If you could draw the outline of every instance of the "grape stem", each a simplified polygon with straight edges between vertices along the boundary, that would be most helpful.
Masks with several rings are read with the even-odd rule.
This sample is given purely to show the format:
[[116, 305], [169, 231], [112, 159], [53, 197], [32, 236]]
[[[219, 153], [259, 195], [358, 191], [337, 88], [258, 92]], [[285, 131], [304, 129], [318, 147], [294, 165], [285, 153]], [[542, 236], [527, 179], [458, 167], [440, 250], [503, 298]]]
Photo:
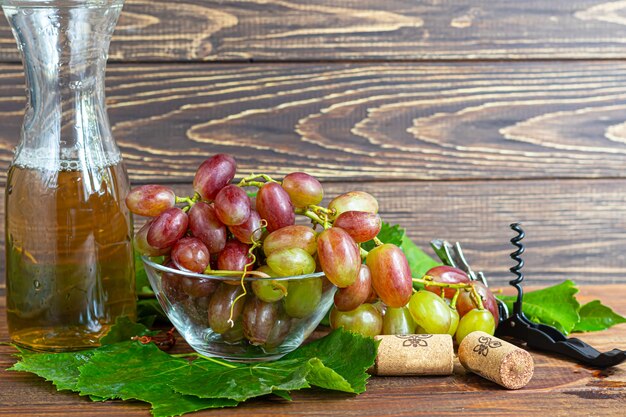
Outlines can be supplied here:
[[472, 283], [459, 283], [455, 284], [451, 283], [446, 283], [434, 281], [432, 277], [425, 274], [423, 278], [412, 278], [412, 282], [420, 283], [424, 285], [440, 287], [441, 288], [452, 288], [458, 290], [453, 299], [456, 304], [456, 299], [460, 290], [469, 290], [471, 298], [479, 310], [483, 310], [484, 306], [482, 300], [475, 287]]
[[[242, 271], [222, 270], [213, 270], [208, 268], [202, 273], [207, 275], [220, 276], [228, 277], [232, 276], [235, 277], [239, 277], [242, 275]], [[265, 278], [272, 278], [267, 274], [261, 271], [257, 271], [251, 270], [253, 271], [246, 271], [245, 274], [247, 276]]]
[[450, 303], [450, 307], [453, 309], [457, 308], [456, 307], [456, 304], [461, 291], [460, 289], [457, 289]]
[[412, 282], [420, 283], [424, 285], [440, 287], [441, 288], [466, 289], [470, 289], [472, 287], [471, 284], [461, 283], [456, 283], [458, 284], [440, 282], [434, 281], [432, 277], [426, 275], [422, 278], [412, 278]]
[[[252, 241], [252, 246], [248, 249], [248, 254], [250, 261], [246, 263], [242, 272], [241, 273], [241, 277], [240, 284], [243, 290], [243, 292], [234, 299], [230, 307], [230, 313], [229, 317], [228, 322], [233, 329], [235, 323], [233, 319], [234, 312], [234, 308], [236, 304], [239, 300], [247, 295], [247, 291], [244, 280], [247, 273], [249, 272], [248, 269], [254, 265], [257, 259], [254, 251], [257, 247], [262, 246], [260, 240], [256, 239], [253, 232], [251, 237]], [[267, 223], [264, 218], [261, 222], [261, 227], [267, 227]]]
[[380, 246], [384, 244], [378, 237], [374, 237], [373, 240], [376, 246]]
[[187, 196], [183, 197], [175, 196], [175, 203], [178, 204], [182, 203], [186, 203], [186, 206], [181, 209], [185, 212], [188, 212], [195, 203], [201, 200], [201, 198], [200, 194], [196, 193], [191, 197]]
[[479, 310], [484, 310], [484, 306], [482, 301], [482, 297], [478, 293], [476, 289], [472, 284], [471, 286], [471, 290], [470, 295], [474, 302], [478, 307]]
[[[268, 175], [264, 174], [255, 174], [253, 173], [241, 179], [237, 185], [240, 187], [250, 186], [254, 186], [259, 188], [263, 186], [266, 182], [274, 182], [280, 184], [280, 182], [275, 180]], [[261, 178], [265, 180], [265, 182], [257, 181], [254, 180]]]
[[280, 283], [280, 281], [273, 280], [271, 281], [270, 281], [272, 289], [277, 290], [278, 290], [284, 295], [282, 296], [287, 296], [288, 294], [287, 288], [284, 284]]
[[325, 214], [321, 216], [308, 208], [297, 208], [294, 213], [305, 216], [312, 220], [313, 223], [321, 225], [325, 229], [331, 228], [332, 224], [328, 219]]

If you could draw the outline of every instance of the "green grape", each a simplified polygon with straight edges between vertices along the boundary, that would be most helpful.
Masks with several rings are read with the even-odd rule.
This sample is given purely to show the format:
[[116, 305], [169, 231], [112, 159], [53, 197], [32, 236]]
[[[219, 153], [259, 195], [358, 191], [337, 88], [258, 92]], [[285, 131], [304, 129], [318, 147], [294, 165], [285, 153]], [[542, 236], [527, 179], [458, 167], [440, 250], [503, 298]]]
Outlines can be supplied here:
[[[263, 301], [268, 302], [274, 302], [283, 298], [287, 292], [288, 288], [288, 280], [259, 279], [252, 282], [252, 289], [256, 296]], [[278, 274], [267, 265], [263, 265], [256, 270], [265, 273], [271, 277], [278, 277]]]
[[411, 314], [416, 323], [428, 334], [446, 334], [450, 328], [451, 317], [450, 308], [443, 299], [431, 292], [424, 290], [420, 290], [411, 296], [408, 306]]
[[407, 306], [398, 308], [388, 307], [383, 318], [383, 323], [382, 334], [387, 335], [400, 335], [413, 334], [416, 329], [416, 324]]
[[267, 257], [266, 261], [268, 266], [280, 276], [284, 277], [310, 274], [315, 272], [316, 266], [315, 260], [309, 253], [302, 249], [298, 248], [286, 248], [274, 252]]
[[495, 331], [495, 321], [493, 316], [489, 310], [485, 309], [481, 310], [477, 309], [472, 309], [461, 318], [456, 333], [456, 341], [460, 344], [463, 339], [469, 334], [475, 331], [482, 331], [491, 335], [493, 335]]
[[345, 312], [340, 311], [333, 307], [330, 314], [330, 323], [332, 328], [335, 329], [342, 327], [346, 330], [366, 336], [372, 337], [381, 334], [383, 326], [383, 319], [378, 309], [371, 304], [363, 304], [353, 310]]
[[451, 336], [455, 337], [454, 336], [457, 330], [459, 323], [459, 318], [460, 320], [459, 314], [456, 309], [450, 308], [450, 312], [451, 316], [450, 326], [447, 333]]
[[283, 301], [285, 310], [290, 317], [297, 318], [304, 318], [309, 316], [315, 312], [321, 299], [322, 293], [322, 282], [321, 278], [310, 278], [308, 279], [294, 279], [289, 282], [289, 291]]

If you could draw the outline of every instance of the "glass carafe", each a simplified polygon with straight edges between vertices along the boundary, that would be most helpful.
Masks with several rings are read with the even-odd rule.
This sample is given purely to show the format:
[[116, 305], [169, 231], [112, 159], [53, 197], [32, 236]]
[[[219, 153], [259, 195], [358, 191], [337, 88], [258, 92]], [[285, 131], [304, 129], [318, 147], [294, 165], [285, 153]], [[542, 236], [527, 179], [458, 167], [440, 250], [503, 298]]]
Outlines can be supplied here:
[[104, 76], [110, 38], [122, 8], [123, 0], [0, 0], [22, 55], [25, 70], [27, 102], [21, 137], [8, 173], [6, 189], [6, 266], [7, 316], [10, 335], [14, 343], [31, 349], [59, 351], [80, 349], [97, 345], [98, 339], [119, 316], [135, 317], [135, 302], [131, 220], [123, 201], [130, 185], [119, 151], [112, 136], [105, 105]]

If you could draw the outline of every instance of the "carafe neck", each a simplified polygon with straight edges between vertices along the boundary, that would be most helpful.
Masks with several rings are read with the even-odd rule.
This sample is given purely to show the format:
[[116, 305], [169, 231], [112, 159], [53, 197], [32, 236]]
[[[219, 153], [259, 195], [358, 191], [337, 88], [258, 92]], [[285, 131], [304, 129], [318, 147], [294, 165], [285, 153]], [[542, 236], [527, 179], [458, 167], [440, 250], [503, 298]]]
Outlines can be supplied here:
[[71, 170], [83, 169], [87, 166], [106, 166], [114, 164], [120, 159], [119, 151], [112, 137], [105, 105], [104, 82], [106, 62], [110, 39], [122, 7], [122, 0], [88, 0], [80, 2], [74, 0], [42, 1], [5, 0], [2, 6], [12, 29], [23, 58], [26, 82], [27, 102], [21, 140], [16, 150], [14, 164], [30, 168]]

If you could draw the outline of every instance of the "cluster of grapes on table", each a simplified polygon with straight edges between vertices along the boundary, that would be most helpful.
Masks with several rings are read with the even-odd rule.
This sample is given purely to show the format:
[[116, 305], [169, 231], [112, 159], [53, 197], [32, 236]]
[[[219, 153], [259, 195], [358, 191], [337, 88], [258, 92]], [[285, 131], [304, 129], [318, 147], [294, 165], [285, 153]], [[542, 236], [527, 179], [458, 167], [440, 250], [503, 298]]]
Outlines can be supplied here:
[[[459, 342], [472, 331], [480, 330], [493, 334], [499, 318], [495, 297], [482, 283], [473, 281], [461, 270], [446, 266], [434, 267], [423, 277], [413, 277], [405, 254], [398, 246], [380, 241], [377, 237], [382, 225], [376, 198], [366, 192], [352, 191], [335, 197], [326, 207], [320, 206], [324, 195], [322, 184], [311, 175], [301, 172], [290, 173], [280, 182], [264, 174], [252, 174], [235, 184], [236, 162], [230, 155], [218, 154], [204, 161], [196, 172], [193, 183], [194, 196], [178, 197], [171, 188], [160, 185], [144, 185], [131, 190], [126, 199], [127, 206], [135, 214], [150, 218], [135, 235], [134, 244], [137, 252], [150, 257], [164, 257], [164, 264], [172, 269], [216, 276], [241, 277], [241, 281], [220, 282], [214, 279], [194, 279], [174, 274], [162, 274], [162, 287], [170, 300], [194, 299], [197, 316], [228, 342], [239, 342], [244, 338], [252, 344], [270, 347], [281, 343], [287, 332], [289, 319], [302, 319], [314, 313], [325, 289], [332, 285], [337, 287], [330, 316], [331, 328], [339, 327], [368, 336], [383, 334], [451, 334]], [[321, 271], [325, 274], [323, 278], [281, 280], [276, 278], [313, 274]], [[296, 224], [296, 215], [307, 217], [312, 226]], [[368, 252], [360, 245], [373, 240], [375, 247]], [[261, 278], [249, 282], [244, 277]], [[413, 284], [425, 287], [416, 291]]]

